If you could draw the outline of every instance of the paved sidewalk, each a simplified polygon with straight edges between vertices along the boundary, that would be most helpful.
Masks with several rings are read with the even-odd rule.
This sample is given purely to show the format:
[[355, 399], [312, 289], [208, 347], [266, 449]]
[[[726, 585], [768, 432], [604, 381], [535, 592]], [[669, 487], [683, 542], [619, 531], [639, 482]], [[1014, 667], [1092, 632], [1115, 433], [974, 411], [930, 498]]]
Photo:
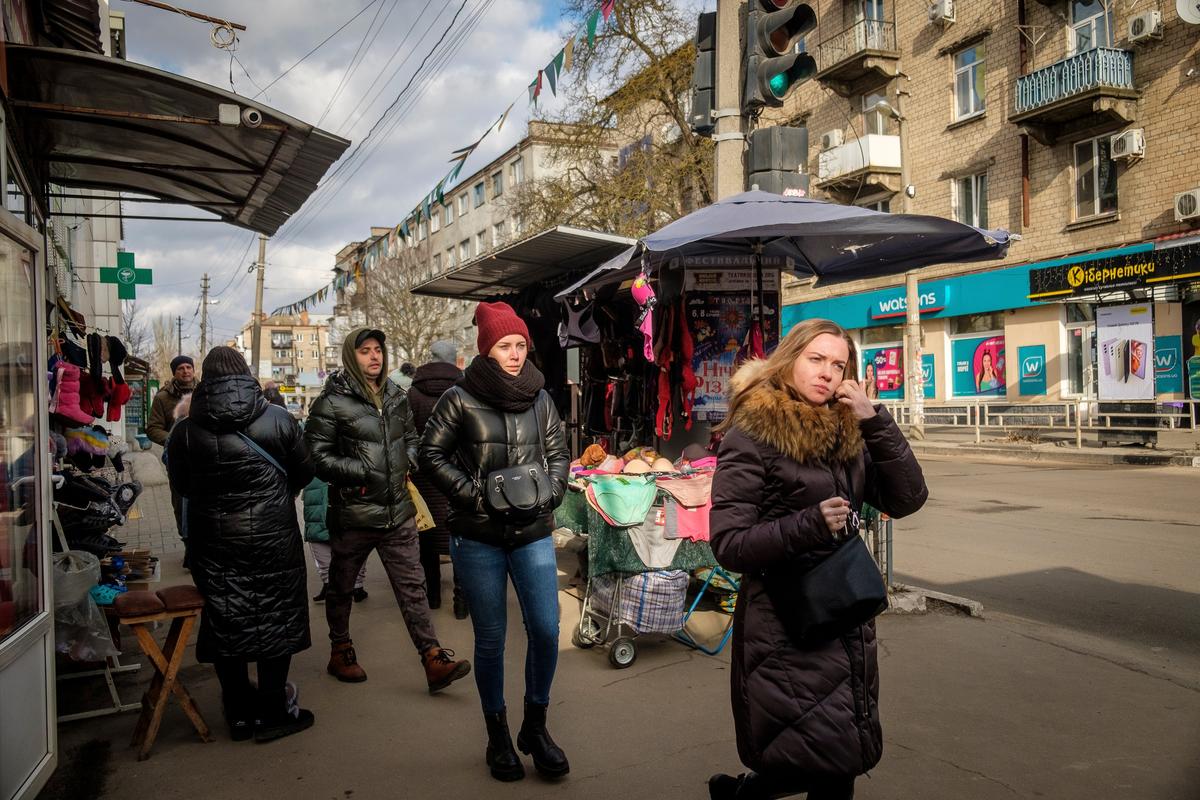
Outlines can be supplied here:
[[171, 505], [171, 493], [167, 484], [146, 487], [135, 503], [136, 513], [131, 513], [131, 517], [124, 526], [115, 529], [110, 533], [131, 548], [148, 548], [164, 562], [181, 561], [184, 547], [178, 535]]

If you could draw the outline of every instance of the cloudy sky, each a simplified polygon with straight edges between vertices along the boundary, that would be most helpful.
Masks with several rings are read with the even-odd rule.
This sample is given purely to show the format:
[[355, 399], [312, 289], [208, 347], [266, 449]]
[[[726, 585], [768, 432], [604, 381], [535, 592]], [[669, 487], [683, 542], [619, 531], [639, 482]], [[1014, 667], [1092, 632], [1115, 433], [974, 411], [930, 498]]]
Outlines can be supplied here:
[[[306, 296], [329, 281], [334, 255], [346, 242], [365, 239], [371, 226], [396, 225], [448, 170], [450, 152], [475, 140], [524, 89], [562, 44], [569, 29], [561, 19], [557, 0], [469, 0], [445, 45], [457, 45], [457, 55], [433, 75], [427, 89], [385, 137], [383, 126], [370, 141], [378, 147], [333, 199], [313, 198], [317, 207], [327, 203], [298, 234], [280, 229], [281, 246], [269, 246], [264, 307], [268, 311]], [[365, 6], [371, 6], [352, 24], [267, 90], [258, 102], [358, 142], [405, 85], [460, 5], [429, 0], [357, 0], [340, 4], [310, 0], [190, 0], [185, 7], [244, 24], [231, 72], [235, 92], [252, 97]], [[216, 342], [234, 336], [249, 319], [253, 306], [254, 278], [246, 269], [257, 255], [256, 234], [221, 223], [127, 221], [125, 248], [136, 252], [138, 266], [154, 269], [154, 287], [138, 288], [145, 319], [158, 315], [182, 315], [194, 348], [198, 343], [199, 278], [207, 271], [219, 303], [209, 308]], [[127, 16], [128, 59], [229, 89], [231, 57], [210, 44], [210, 25], [134, 3], [112, 3]], [[523, 134], [529, 110], [526, 102], [518, 102], [502, 133], [491, 135], [463, 170], [466, 176], [508, 148]], [[170, 206], [126, 204], [126, 213], [178, 215], [189, 213]], [[482, 11], [473, 30], [464, 36], [461, 28], [477, 9]], [[359, 65], [342, 81], [359, 47]]]

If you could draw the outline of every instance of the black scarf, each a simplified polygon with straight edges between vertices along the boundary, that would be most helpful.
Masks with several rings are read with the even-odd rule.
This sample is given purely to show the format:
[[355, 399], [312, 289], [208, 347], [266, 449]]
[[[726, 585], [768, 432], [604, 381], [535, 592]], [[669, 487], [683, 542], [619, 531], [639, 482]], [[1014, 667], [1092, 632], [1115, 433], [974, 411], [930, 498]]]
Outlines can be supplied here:
[[504, 412], [524, 412], [532, 406], [539, 392], [544, 388], [545, 380], [543, 375], [531, 361], [527, 360], [520, 374], [514, 377], [503, 370], [495, 360], [481, 354], [476, 356], [468, 366], [458, 384], [473, 396]]

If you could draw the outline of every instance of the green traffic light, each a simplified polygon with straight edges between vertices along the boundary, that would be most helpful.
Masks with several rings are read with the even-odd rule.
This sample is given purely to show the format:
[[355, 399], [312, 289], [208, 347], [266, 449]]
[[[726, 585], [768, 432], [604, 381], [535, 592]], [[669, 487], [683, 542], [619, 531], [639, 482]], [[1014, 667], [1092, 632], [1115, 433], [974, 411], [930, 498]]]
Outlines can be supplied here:
[[786, 72], [782, 72], [770, 77], [769, 84], [770, 89], [775, 96], [781, 98], [785, 96], [790, 85], [790, 81]]

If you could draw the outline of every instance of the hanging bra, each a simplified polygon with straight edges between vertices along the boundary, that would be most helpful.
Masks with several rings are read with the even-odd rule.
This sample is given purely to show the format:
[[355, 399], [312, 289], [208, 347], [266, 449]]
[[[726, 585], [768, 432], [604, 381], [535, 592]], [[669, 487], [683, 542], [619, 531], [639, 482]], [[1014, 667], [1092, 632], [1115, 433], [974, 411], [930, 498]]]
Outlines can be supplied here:
[[586, 303], [575, 310], [568, 303], [564, 302], [563, 307], [567, 316], [566, 320], [560, 323], [558, 331], [560, 346], [565, 349], [589, 343], [597, 343], [601, 341], [601, 334], [599, 328], [594, 319], [594, 303], [590, 302]]

